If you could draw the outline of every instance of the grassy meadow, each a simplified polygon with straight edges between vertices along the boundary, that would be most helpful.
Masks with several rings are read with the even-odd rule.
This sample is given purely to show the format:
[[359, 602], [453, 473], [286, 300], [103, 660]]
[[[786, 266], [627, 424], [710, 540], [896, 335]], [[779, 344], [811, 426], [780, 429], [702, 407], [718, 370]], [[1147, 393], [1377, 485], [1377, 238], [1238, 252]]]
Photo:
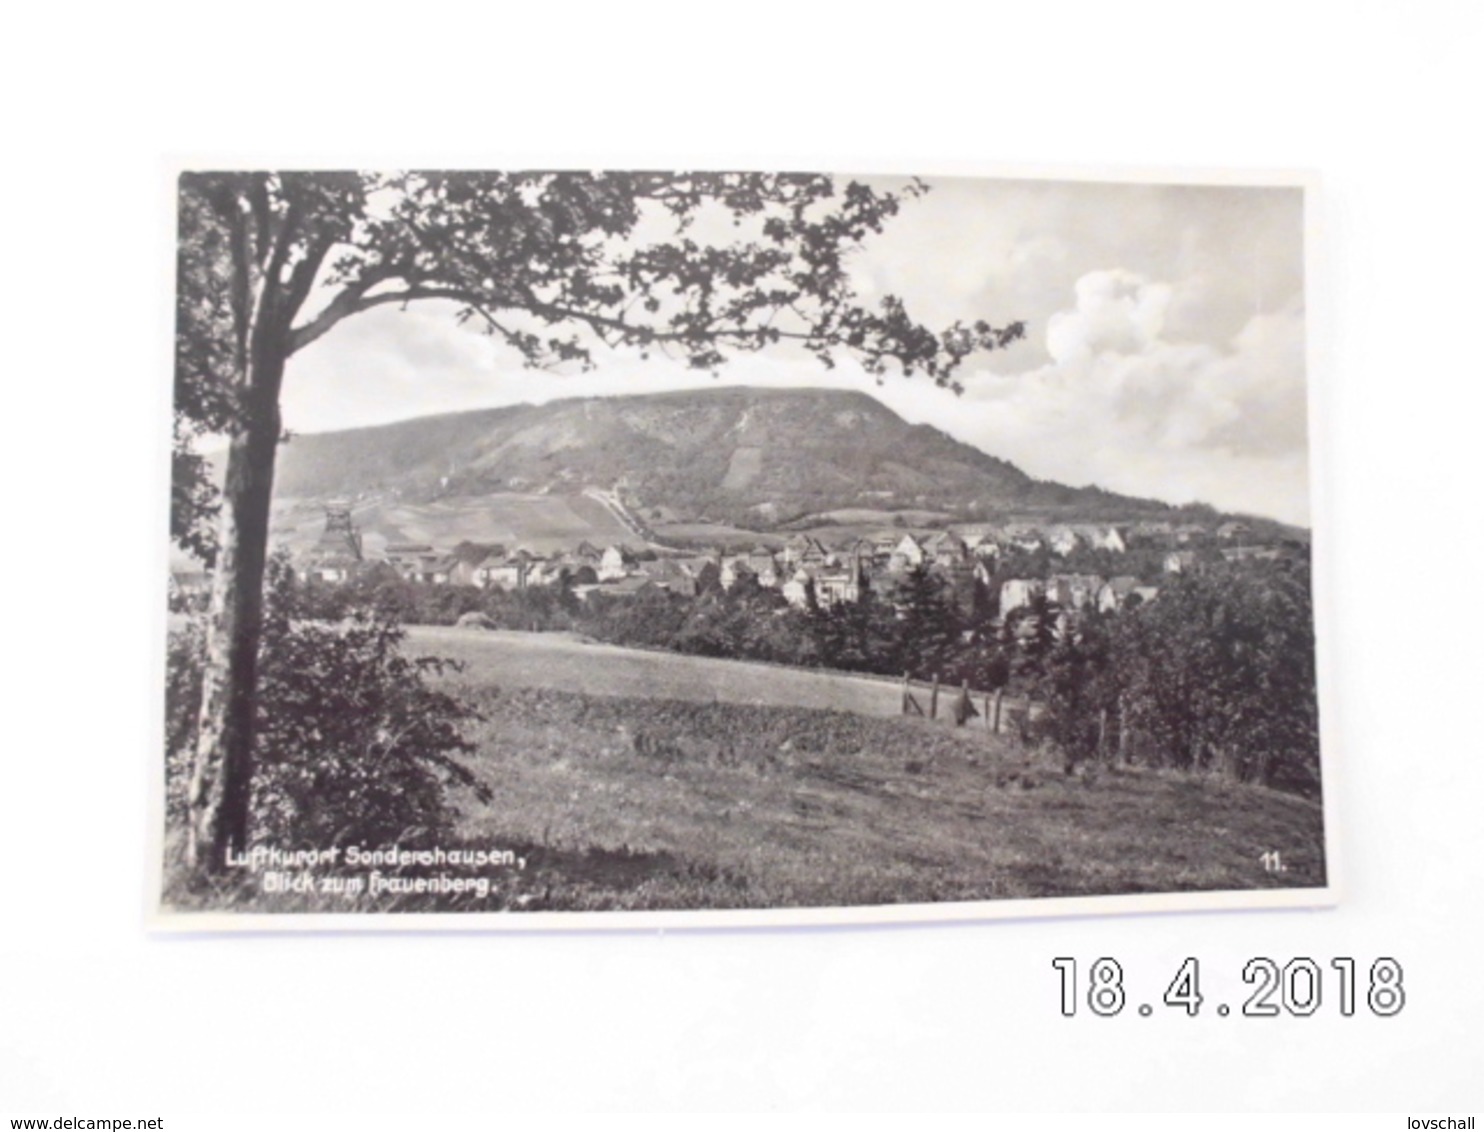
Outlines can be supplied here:
[[[1325, 879], [1321, 809], [1312, 801], [1265, 789], [1135, 766], [1064, 775], [1059, 756], [1011, 735], [898, 716], [900, 689], [891, 681], [617, 648], [571, 636], [423, 627], [409, 631], [407, 651], [462, 661], [439, 679], [479, 711], [467, 764], [493, 791], [488, 803], [459, 787], [455, 846], [510, 850], [522, 867], [486, 870], [496, 890], [482, 898], [428, 894], [345, 897], [261, 892], [246, 882], [207, 894], [166, 891], [167, 904], [274, 912], [726, 909], [910, 903], [1319, 886]], [[1278, 851], [1287, 870], [1268, 873], [1260, 858]], [[439, 871], [414, 868], [387, 871], [418, 877]]]
[[[531, 848], [525, 905], [551, 908], [694, 908], [872, 904], [1320, 885], [1324, 880], [1321, 812], [1314, 803], [1277, 792], [1137, 768], [1066, 777], [1055, 754], [983, 730], [899, 717], [899, 689], [892, 681], [618, 648], [567, 635], [414, 629], [408, 647], [463, 660], [464, 671], [448, 677], [482, 714], [473, 768], [496, 792], [492, 805], [468, 807], [461, 832], [476, 843], [503, 839]], [[1278, 850], [1288, 871], [1264, 872], [1260, 856]]]
[[434, 626], [410, 626], [406, 646], [410, 652], [451, 658], [466, 666], [460, 684], [476, 690], [490, 686], [576, 691], [595, 695], [828, 709], [879, 717], [897, 717], [902, 697], [898, 682], [871, 676], [795, 669], [772, 664], [694, 656], [609, 645], [572, 633], [535, 633]]
[[[835, 711], [469, 686], [482, 715], [474, 768], [496, 791], [492, 805], [470, 808], [461, 831], [473, 842], [509, 840], [532, 847], [526, 906], [562, 909], [729, 908], [907, 903], [1319, 885], [1324, 877], [1320, 810], [1311, 802], [1270, 791], [1137, 769], [1066, 777], [1054, 759], [1008, 740], [913, 720], [876, 719]], [[1264, 872], [1260, 855], [1280, 851], [1287, 873]]]

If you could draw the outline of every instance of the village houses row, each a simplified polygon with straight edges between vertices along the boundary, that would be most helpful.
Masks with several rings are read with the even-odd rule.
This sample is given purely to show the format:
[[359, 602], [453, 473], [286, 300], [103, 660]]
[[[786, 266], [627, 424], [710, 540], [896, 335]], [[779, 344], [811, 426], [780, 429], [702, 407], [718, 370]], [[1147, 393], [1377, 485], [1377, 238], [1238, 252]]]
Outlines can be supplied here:
[[[975, 582], [991, 584], [997, 558], [1012, 548], [1064, 556], [1081, 546], [1123, 554], [1131, 543], [1165, 546], [1164, 571], [1175, 574], [1196, 567], [1200, 547], [1217, 546], [1225, 559], [1277, 556], [1275, 549], [1250, 545], [1247, 525], [1231, 521], [1212, 530], [1201, 525], [1158, 522], [1126, 525], [1061, 525], [1044, 528], [1022, 524], [922, 536], [894, 531], [856, 539], [831, 550], [813, 536], [797, 533], [776, 550], [761, 546], [742, 553], [678, 553], [639, 557], [621, 545], [600, 549], [585, 541], [569, 551], [543, 555], [527, 549], [465, 543], [445, 552], [424, 544], [389, 544], [379, 562], [407, 582], [434, 585], [466, 585], [510, 591], [568, 583], [581, 600], [595, 591], [622, 597], [652, 586], [693, 597], [699, 591], [709, 566], [727, 591], [748, 575], [762, 588], [779, 591], [790, 604], [804, 608], [812, 600], [822, 607], [857, 601], [867, 584], [883, 596], [918, 566], [940, 577], [962, 604], [971, 600]], [[1017, 578], [1003, 582], [998, 596], [1001, 615], [1044, 598], [1066, 609], [1097, 608], [1108, 611], [1153, 598], [1158, 591], [1130, 575], [1052, 574], [1046, 578]], [[301, 576], [325, 583], [343, 582], [377, 564], [362, 557], [360, 539], [346, 513], [330, 511], [321, 541], [300, 563]]]

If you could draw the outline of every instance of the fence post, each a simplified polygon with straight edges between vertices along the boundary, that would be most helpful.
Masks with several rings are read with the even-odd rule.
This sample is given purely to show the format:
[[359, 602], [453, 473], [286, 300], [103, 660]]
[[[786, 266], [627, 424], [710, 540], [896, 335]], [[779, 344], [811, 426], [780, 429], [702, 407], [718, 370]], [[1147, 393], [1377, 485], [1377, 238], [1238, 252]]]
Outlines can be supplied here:
[[1002, 704], [1003, 698], [1003, 688], [995, 690], [994, 696], [992, 730], [994, 734], [999, 734], [1001, 730]]
[[967, 679], [963, 679], [960, 696], [955, 709], [955, 726], [962, 727], [966, 725], [973, 712], [972, 699], [969, 692]]
[[939, 695], [939, 686], [940, 674], [935, 672], [932, 685], [930, 704], [930, 719], [936, 721]]
[[1108, 719], [1108, 709], [1104, 707], [1100, 710], [1097, 749], [1097, 757], [1100, 763], [1105, 757], [1105, 747]]
[[924, 715], [922, 705], [913, 697], [910, 673], [904, 673], [902, 687], [902, 715], [909, 715], [914, 714], [920, 717]]
[[1126, 722], [1126, 700], [1121, 694], [1118, 701], [1118, 761], [1123, 765], [1128, 765], [1127, 729]]
[[987, 692], [984, 695], [984, 724], [986, 731], [993, 731], [993, 720], [991, 712], [991, 694]]

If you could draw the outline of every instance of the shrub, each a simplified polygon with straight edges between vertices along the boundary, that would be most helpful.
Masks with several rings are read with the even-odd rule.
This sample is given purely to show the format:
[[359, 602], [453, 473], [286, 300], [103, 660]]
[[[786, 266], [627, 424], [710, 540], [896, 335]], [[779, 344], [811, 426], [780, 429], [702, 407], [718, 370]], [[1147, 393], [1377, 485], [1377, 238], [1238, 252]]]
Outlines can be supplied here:
[[[334, 624], [302, 621], [286, 567], [274, 563], [260, 655], [250, 833], [252, 842], [297, 845], [419, 843], [449, 836], [457, 814], [449, 793], [462, 786], [487, 802], [490, 792], [458, 759], [474, 749], [461, 732], [477, 713], [427, 680], [455, 665], [437, 658], [405, 656], [400, 647], [404, 633], [385, 607], [359, 605]], [[185, 796], [195, 744], [201, 689], [203, 631], [197, 623], [175, 635], [170, 647], [167, 698], [167, 791], [169, 816], [176, 825], [185, 819]]]

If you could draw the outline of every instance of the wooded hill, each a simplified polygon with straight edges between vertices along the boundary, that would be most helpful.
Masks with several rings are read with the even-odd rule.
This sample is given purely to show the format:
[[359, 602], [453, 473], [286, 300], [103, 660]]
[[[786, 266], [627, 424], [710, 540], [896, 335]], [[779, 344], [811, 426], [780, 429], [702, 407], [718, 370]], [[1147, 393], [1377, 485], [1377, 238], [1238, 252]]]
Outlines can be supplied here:
[[881, 512], [934, 511], [962, 520], [1018, 515], [1090, 519], [1169, 515], [1169, 505], [1033, 479], [1018, 468], [927, 425], [912, 425], [865, 393], [836, 390], [721, 387], [710, 390], [567, 400], [420, 418], [378, 427], [296, 436], [282, 451], [277, 478], [278, 495], [315, 499], [376, 495], [412, 504], [498, 493], [575, 493], [586, 487], [622, 487], [623, 498], [639, 511], [661, 509], [670, 521], [712, 520], [762, 530], [835, 511], [866, 508]]

